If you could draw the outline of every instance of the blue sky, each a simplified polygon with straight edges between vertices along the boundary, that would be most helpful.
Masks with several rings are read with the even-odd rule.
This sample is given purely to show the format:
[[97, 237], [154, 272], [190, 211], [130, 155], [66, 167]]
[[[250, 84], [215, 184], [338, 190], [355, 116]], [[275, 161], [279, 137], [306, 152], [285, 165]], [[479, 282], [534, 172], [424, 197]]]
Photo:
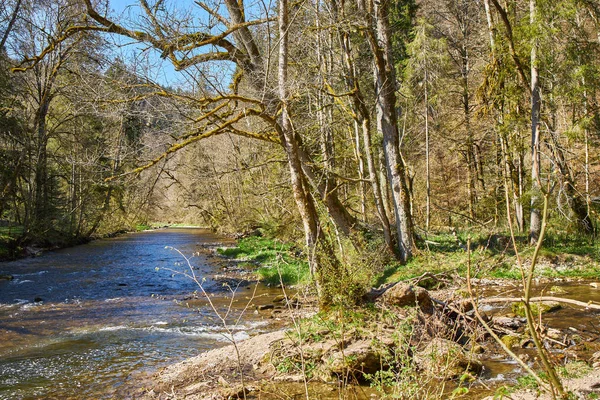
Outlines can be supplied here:
[[[135, 43], [131, 40], [114, 36], [112, 39], [120, 47], [115, 50], [115, 54], [128, 61], [147, 68], [147, 72], [151, 78], [161, 84], [176, 86], [178, 81], [182, 78], [181, 73], [176, 71], [169, 61], [161, 59], [158, 52], [151, 49], [144, 51], [148, 46]], [[140, 12], [139, 3], [137, 0], [109, 0], [109, 4], [112, 17], [134, 18]]]
[[[167, 60], [160, 58], [160, 53], [154, 49], [149, 49], [147, 45], [135, 43], [131, 40], [125, 38], [113, 37], [112, 41], [117, 44], [115, 54], [128, 61], [133, 64], [140, 66], [145, 71], [138, 71], [143, 74], [146, 74], [153, 80], [161, 84], [176, 87], [185, 85], [186, 73], [176, 71], [171, 63]], [[109, 0], [111, 15], [114, 18], [132, 21], [136, 20], [136, 16], [142, 13], [138, 0]], [[211, 66], [204, 72], [212, 77], [215, 83], [221, 80], [221, 84], [227, 84], [231, 75], [231, 71], [220, 68], [214, 68]], [[206, 13], [194, 4], [192, 0], [174, 0], [170, 3], [177, 6], [180, 9], [190, 8], [194, 14], [201, 18], [207, 15]], [[153, 1], [149, 1], [151, 6]]]

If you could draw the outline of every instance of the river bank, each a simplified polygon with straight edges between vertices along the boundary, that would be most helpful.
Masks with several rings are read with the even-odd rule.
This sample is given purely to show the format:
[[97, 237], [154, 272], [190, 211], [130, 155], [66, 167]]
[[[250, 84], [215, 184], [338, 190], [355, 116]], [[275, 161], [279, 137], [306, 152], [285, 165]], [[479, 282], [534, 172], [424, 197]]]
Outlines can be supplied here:
[[[311, 398], [338, 398], [341, 392], [352, 398], [382, 397], [384, 393], [423, 393], [444, 398], [462, 393], [474, 400], [497, 392], [502, 386], [529, 385], [522, 371], [474, 322], [466, 300], [464, 276], [446, 271], [419, 275], [399, 283], [386, 283], [359, 304], [349, 304], [319, 312], [309, 287], [256, 284], [260, 267], [279, 274], [278, 265], [289, 263], [287, 257], [303, 257], [294, 246], [269, 239], [252, 239], [255, 249], [241, 248], [232, 240], [197, 229], [165, 229], [126, 235], [0, 265], [0, 274], [14, 274], [14, 281], [0, 281], [0, 338], [0, 400], [22, 396], [72, 398], [211, 398], [228, 398], [240, 387], [240, 368], [235, 347], [225, 347], [233, 340], [240, 350], [249, 352], [249, 360], [241, 367], [253, 391], [246, 397], [281, 398], [284, 392], [291, 397], [309, 391]], [[598, 348], [598, 313], [568, 303], [543, 315], [544, 339], [561, 368], [578, 360], [593, 369]], [[520, 297], [519, 280], [488, 278], [474, 278], [479, 306], [494, 328], [529, 366], [537, 368], [536, 356], [523, 321], [510, 302], [485, 303], [491, 297]], [[600, 302], [596, 281], [572, 281], [580, 278], [548, 277], [537, 279], [536, 294]], [[447, 349], [454, 359], [463, 354], [468, 366], [482, 365], [467, 373], [448, 373], [448, 380], [439, 381], [424, 372], [432, 369], [422, 362], [443, 353]], [[384, 290], [409, 284], [409, 305], [382, 301]], [[182, 275], [193, 270], [209, 297], [203, 295], [197, 283]], [[185, 360], [201, 352], [201, 363]], [[217, 367], [204, 368], [210, 358]], [[189, 267], [182, 255], [192, 258]], [[226, 317], [224, 324], [215, 311]], [[436, 364], [447, 365], [443, 358]]]
[[[243, 397], [267, 399], [304, 396], [308, 390], [309, 398], [378, 398], [389, 396], [404, 398], [456, 398], [479, 399], [489, 395], [506, 395], [517, 392], [530, 395], [539, 389], [516, 362], [510, 358], [473, 317], [473, 304], [458, 287], [429, 291], [408, 283], [398, 283], [372, 292], [371, 303], [348, 310], [332, 309], [325, 313], [305, 313], [304, 318], [293, 314], [302, 307], [288, 307], [287, 329], [263, 334], [218, 350], [212, 350], [164, 369], [147, 381], [144, 389], [136, 394], [149, 399], [222, 399]], [[567, 386], [579, 393], [597, 393], [600, 387], [596, 381], [600, 364], [600, 346], [597, 329], [598, 311], [570, 307], [568, 303], [562, 303], [545, 312], [542, 339], [554, 358]], [[513, 303], [505, 300], [498, 305], [482, 302], [479, 306], [492, 330], [518, 355], [519, 361], [538, 371], [540, 367], [523, 319], [514, 313]], [[547, 280], [537, 291], [562, 288], [564, 297], [587, 297], [589, 301], [600, 302], [600, 295], [588, 284]], [[482, 287], [481, 298], [489, 300], [515, 290], [511, 281], [475, 282]], [[575, 385], [574, 378], [588, 377]]]
[[0, 241], [0, 262], [14, 261], [20, 259], [31, 257], [38, 257], [47, 252], [86, 244], [94, 240], [110, 238], [116, 237], [123, 234], [135, 232], [128, 230], [119, 230], [101, 235], [97, 235], [86, 237], [62, 237], [38, 239], [34, 238], [12, 237], [9, 235], [4, 235]]

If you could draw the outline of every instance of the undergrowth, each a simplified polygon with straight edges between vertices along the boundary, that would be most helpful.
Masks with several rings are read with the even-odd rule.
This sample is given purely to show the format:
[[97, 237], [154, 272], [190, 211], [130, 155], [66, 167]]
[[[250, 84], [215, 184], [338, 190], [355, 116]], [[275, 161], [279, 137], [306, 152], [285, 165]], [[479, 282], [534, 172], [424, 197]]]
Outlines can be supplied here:
[[14, 257], [14, 253], [19, 250], [15, 248], [16, 240], [23, 235], [23, 227], [19, 226], [4, 226], [0, 228], [0, 260], [10, 259], [10, 258]]

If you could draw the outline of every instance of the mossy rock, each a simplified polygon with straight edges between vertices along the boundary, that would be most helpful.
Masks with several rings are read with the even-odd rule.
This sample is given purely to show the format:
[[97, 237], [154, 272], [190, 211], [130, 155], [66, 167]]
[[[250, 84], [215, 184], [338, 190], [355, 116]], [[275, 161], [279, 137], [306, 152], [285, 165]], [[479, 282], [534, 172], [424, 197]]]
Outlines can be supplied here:
[[508, 348], [519, 347], [521, 338], [517, 335], [513, 335], [509, 334], [510, 335], [505, 335], [501, 337], [501, 340]]
[[401, 307], [410, 306], [419, 306], [424, 313], [429, 314], [433, 314], [434, 306], [432, 300], [428, 292], [424, 289], [420, 287], [411, 285], [404, 283], [398, 283], [386, 291], [382, 296], [383, 302], [389, 305]]
[[370, 340], [360, 340], [351, 344], [341, 352], [336, 352], [329, 358], [327, 367], [330, 373], [338, 375], [344, 375], [348, 373], [358, 373], [357, 378], [365, 374], [374, 374], [383, 368], [382, 361], [382, 356], [376, 348], [375, 349]]
[[566, 294], [567, 292], [566, 290], [559, 286], [552, 286], [550, 289], [550, 293], [555, 294]]
[[[562, 308], [561, 303], [550, 301], [543, 302], [530, 303], [531, 311], [534, 316], [539, 316], [540, 314], [544, 314], [556, 311]], [[513, 304], [511, 308], [512, 312], [517, 315], [521, 317], [525, 317], [525, 306], [523, 302], [519, 302]]]

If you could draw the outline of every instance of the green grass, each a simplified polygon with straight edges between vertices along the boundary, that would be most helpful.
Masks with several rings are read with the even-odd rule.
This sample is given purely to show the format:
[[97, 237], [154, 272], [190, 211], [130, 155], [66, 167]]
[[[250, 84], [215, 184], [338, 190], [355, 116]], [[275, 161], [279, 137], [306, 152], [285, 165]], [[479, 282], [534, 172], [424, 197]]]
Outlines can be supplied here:
[[[422, 241], [418, 242], [419, 252], [407, 265], [393, 263], [388, 266], [375, 284], [380, 284], [415, 278], [426, 272], [435, 274], [442, 273], [466, 275], [469, 255], [466, 250], [467, 240], [471, 236], [471, 258], [472, 276], [479, 278], [521, 279], [521, 274], [509, 235], [505, 233], [492, 235], [475, 232], [459, 232], [455, 234], [442, 233], [428, 236], [428, 242]], [[600, 243], [584, 237], [549, 234], [546, 238], [539, 254], [535, 276], [553, 278], [557, 277], [595, 279], [600, 275]], [[526, 236], [520, 235], [515, 238], [524, 267], [528, 267], [535, 249], [528, 245]]]
[[564, 378], [571, 379], [576, 378], [580, 378], [588, 374], [593, 371], [593, 368], [586, 363], [582, 361], [573, 361], [568, 363], [563, 366], [559, 367], [559, 374]]
[[271, 284], [277, 284], [281, 281], [285, 284], [295, 284], [307, 282], [309, 278], [309, 270], [308, 265], [304, 257], [297, 247], [292, 244], [283, 242], [273, 239], [255, 236], [250, 236], [239, 241], [237, 246], [233, 248], [228, 248], [218, 249], [218, 253], [224, 256], [242, 260], [256, 266], [255, 272], [263, 282]]

